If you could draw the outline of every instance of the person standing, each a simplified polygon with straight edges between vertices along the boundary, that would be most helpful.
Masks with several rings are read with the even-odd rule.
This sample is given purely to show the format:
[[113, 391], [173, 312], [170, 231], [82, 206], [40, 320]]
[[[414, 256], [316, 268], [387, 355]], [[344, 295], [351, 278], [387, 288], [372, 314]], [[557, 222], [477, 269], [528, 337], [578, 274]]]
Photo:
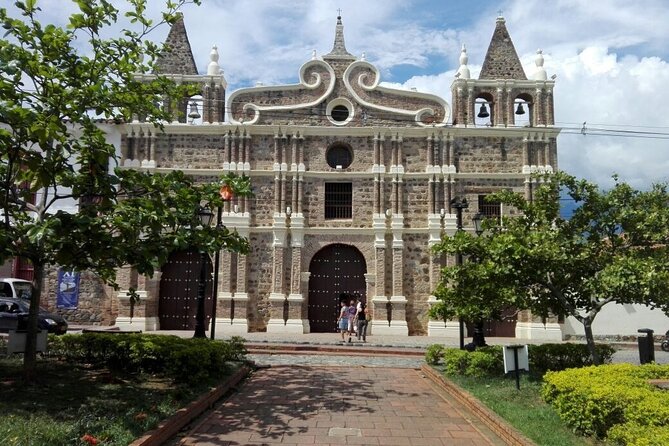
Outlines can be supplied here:
[[[340, 331], [341, 332], [342, 342], [346, 342], [345, 335], [349, 333], [349, 329], [348, 308], [346, 300], [341, 300], [340, 305], [341, 305], [339, 317], [337, 321], [337, 324]], [[350, 333], [349, 335], [349, 343], [350, 341]]]
[[348, 342], [351, 343], [351, 338], [354, 334], [355, 319], [357, 312], [356, 301], [355, 297], [351, 297], [350, 304], [347, 309], [349, 325], [348, 326], [349, 335]]
[[357, 308], [356, 318], [357, 322], [357, 340], [360, 341], [362, 336], [362, 342], [366, 342], [366, 334], [368, 323], [366, 315], [366, 304], [360, 301]]

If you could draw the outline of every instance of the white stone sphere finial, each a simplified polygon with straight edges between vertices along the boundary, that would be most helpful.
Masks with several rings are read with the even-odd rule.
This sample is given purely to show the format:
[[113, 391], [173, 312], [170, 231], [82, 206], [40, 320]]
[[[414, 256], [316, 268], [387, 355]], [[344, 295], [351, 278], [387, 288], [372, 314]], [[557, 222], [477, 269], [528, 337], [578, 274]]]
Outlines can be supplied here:
[[311, 59], [313, 60], [317, 59], [317, 53], [315, 49], [312, 50], [312, 55]]
[[547, 75], [546, 71], [544, 67], [544, 59], [543, 52], [541, 49], [537, 49], [537, 54], [535, 58], [536, 70], [534, 76], [534, 80], [547, 80]]
[[364, 61], [366, 61], [366, 54], [364, 51], [361, 56], [361, 60]]
[[210, 53], [210, 61], [208, 65], [207, 71], [207, 75], [220, 75], [222, 71], [218, 63], [219, 58], [219, 54], [217, 50], [217, 46], [214, 44]]

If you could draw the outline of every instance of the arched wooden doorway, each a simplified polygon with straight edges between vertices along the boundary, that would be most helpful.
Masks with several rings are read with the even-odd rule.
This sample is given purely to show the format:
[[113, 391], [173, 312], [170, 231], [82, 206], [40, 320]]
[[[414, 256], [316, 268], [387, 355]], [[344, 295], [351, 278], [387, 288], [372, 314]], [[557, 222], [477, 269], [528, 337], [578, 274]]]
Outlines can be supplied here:
[[[194, 330], [195, 322], [197, 307], [197, 292], [200, 275], [200, 253], [196, 250], [186, 250], [172, 253], [162, 268], [162, 274], [160, 284], [159, 311], [160, 330]], [[212, 281], [211, 277], [212, 267], [209, 257], [207, 255], [205, 266], [206, 270], [205, 309], [206, 324], [208, 328], [212, 312]]]
[[315, 254], [311, 261], [309, 269], [310, 273], [308, 303], [308, 316], [311, 332], [336, 332], [336, 324], [340, 307], [340, 294], [347, 293], [357, 295], [360, 299], [365, 299], [366, 282], [364, 275], [367, 269], [364, 257], [354, 246], [340, 244], [333, 244], [322, 249]]

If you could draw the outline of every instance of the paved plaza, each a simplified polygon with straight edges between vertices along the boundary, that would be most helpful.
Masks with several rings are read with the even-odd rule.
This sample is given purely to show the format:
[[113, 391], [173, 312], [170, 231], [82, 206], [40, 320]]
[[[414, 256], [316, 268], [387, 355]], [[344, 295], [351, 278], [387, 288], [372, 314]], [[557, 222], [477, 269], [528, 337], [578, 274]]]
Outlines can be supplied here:
[[426, 445], [433, 446], [450, 445], [501, 445], [505, 444], [474, 417], [460, 409], [457, 404], [431, 384], [419, 371], [412, 369], [365, 367], [299, 367], [277, 366], [255, 372], [239, 391], [210, 413], [189, 435], [178, 443], [182, 445], [219, 446], [246, 445], [299, 445], [304, 444], [327, 445]]

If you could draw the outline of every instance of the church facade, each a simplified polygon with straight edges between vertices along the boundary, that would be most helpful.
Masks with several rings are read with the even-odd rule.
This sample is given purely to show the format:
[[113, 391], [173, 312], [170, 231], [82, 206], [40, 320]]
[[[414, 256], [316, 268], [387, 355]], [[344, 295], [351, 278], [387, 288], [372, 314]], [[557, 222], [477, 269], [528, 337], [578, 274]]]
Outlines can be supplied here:
[[[556, 129], [553, 114], [553, 80], [547, 78], [540, 50], [533, 74], [525, 74], [503, 19], [499, 17], [478, 79], [471, 79], [465, 48], [460, 56], [460, 66], [452, 84], [452, 104], [433, 94], [383, 87], [379, 70], [363, 57], [356, 57], [346, 50], [342, 20], [337, 18], [333, 50], [321, 56], [315, 54], [299, 68], [297, 84], [243, 88], [229, 94], [214, 46], [205, 75], [198, 73], [182, 19], [173, 25], [168, 38], [169, 49], [158, 63], [158, 73], [199, 87], [199, 95], [164, 105], [174, 111], [174, 120], [162, 132], [139, 120], [120, 125], [122, 168], [165, 172], [177, 168], [204, 181], [215, 181], [222, 173], [233, 172], [251, 177], [254, 197], [233, 199], [224, 207], [222, 223], [249, 238], [251, 249], [248, 255], [221, 253], [215, 310], [216, 334], [225, 335], [259, 331], [279, 333], [334, 332], [341, 294], [348, 293], [366, 301], [371, 315], [370, 334], [457, 336], [457, 323], [429, 320], [428, 312], [442, 267], [452, 260], [434, 254], [431, 248], [445, 234], [454, 234], [457, 226], [457, 203], [468, 202], [463, 212], [463, 228], [472, 232], [472, 218], [477, 212], [496, 219], [513, 211], [485, 199], [487, 195], [505, 188], [531, 197], [534, 185], [531, 173], [557, 169]], [[129, 268], [118, 275], [123, 289], [138, 288], [142, 299], [132, 310], [122, 289], [116, 298], [117, 326], [145, 329], [191, 329], [194, 318], [198, 255], [177, 252], [153, 278], [139, 276]], [[537, 322], [526, 312], [511, 312], [507, 321], [489, 325], [487, 334], [560, 339], [558, 321]], [[208, 298], [209, 318], [214, 298]]]

